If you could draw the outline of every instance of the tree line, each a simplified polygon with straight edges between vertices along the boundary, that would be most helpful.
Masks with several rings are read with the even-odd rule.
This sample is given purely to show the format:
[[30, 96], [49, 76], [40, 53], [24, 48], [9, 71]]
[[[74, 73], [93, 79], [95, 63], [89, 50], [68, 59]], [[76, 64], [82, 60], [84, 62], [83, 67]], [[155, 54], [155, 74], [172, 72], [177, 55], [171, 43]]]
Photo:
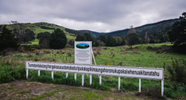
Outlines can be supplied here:
[[[93, 36], [92, 37], [90, 33], [83, 33], [77, 34], [76, 39], [71, 39], [67, 41], [67, 38], [63, 30], [59, 29], [55, 29], [51, 34], [48, 32], [39, 33], [36, 38], [39, 39], [39, 43], [42, 48], [61, 49], [67, 46], [73, 47], [74, 45], [74, 41], [92, 41], [92, 45], [96, 47], [97, 46], [115, 46], [128, 45], [132, 47], [132, 45], [138, 44], [151, 43], [156, 43], [169, 41], [174, 44], [173, 45], [173, 51], [181, 53], [185, 53], [186, 47], [186, 12], [184, 12], [177, 22], [175, 22], [172, 26], [168, 27], [167, 27], [162, 31], [156, 34], [155, 34], [148, 36], [148, 34], [146, 31], [144, 38], [140, 38], [136, 32], [137, 31], [132, 27], [132, 25], [124, 39], [121, 37], [108, 35], [108, 36], [103, 35], [99, 35], [97, 38]], [[35, 39], [34, 35], [35, 35], [33, 31], [29, 30], [24, 24], [21, 24], [16, 21], [12, 21], [13, 25], [12, 26], [13, 30], [10, 30], [4, 26], [0, 26], [0, 44], [1, 46], [0, 51], [7, 48], [18, 48], [19, 44], [26, 43]]]
[[78, 41], [92, 41], [92, 45], [96, 47], [99, 46], [117, 46], [124, 45], [125, 44], [125, 40], [121, 37], [116, 37], [109, 35], [108, 36], [102, 35], [98, 35], [100, 36], [96, 38], [96, 37], [90, 35], [92, 34], [89, 33], [86, 33], [82, 34], [78, 34], [75, 40]]
[[[35, 40], [35, 36], [34, 32], [29, 29], [27, 29], [27, 26], [23, 26], [25, 25], [19, 23], [16, 21], [12, 21], [13, 25], [11, 31], [6, 25], [2, 26], [1, 24], [0, 29], [0, 43], [1, 49], [0, 47], [0, 52], [4, 52], [5, 50], [9, 48], [17, 50], [16, 49], [23, 43], [28, 43], [33, 40]], [[37, 35], [37, 39], [39, 39], [39, 45], [43, 48], [60, 49], [65, 47], [67, 43], [67, 39], [65, 33], [60, 29], [55, 29], [54, 32], [53, 31], [51, 35], [49, 32], [40, 33]]]

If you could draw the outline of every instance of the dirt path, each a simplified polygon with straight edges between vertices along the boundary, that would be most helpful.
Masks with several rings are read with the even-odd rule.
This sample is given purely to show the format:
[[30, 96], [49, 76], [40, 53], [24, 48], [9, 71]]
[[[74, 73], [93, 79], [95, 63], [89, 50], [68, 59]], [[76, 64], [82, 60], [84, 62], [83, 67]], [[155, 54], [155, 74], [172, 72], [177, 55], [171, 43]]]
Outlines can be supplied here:
[[124, 92], [117, 92], [113, 90], [114, 91], [105, 91], [99, 90], [83, 87], [78, 87], [66, 85], [53, 84], [49, 84], [36, 82], [27, 82], [26, 80], [22, 80], [20, 81], [12, 81], [14, 82], [0, 84], [0, 98], [1, 100], [12, 99], [19, 99], [42, 100], [62, 100], [60, 99], [67, 100], [90, 100], [88, 99], [95, 100], [142, 100], [153, 99], [155, 98], [150, 98], [143, 95], [137, 96], [136, 97], [136, 93], [130, 92], [122, 93]]

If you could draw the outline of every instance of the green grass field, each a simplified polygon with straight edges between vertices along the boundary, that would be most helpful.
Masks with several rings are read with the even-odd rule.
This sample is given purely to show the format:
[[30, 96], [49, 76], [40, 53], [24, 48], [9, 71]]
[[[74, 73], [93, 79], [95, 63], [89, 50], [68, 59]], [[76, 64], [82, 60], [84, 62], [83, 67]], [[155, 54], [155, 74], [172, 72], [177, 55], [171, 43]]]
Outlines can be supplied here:
[[[97, 65], [116, 66], [120, 66], [117, 64], [122, 63], [122, 66], [138, 67], [159, 68], [163, 68], [165, 65], [165, 81], [164, 85], [165, 93], [164, 91], [165, 97], [174, 98], [176, 98], [182, 96], [186, 96], [186, 85], [185, 85], [181, 83], [173, 82], [169, 80], [169, 75], [166, 68], [168, 66], [172, 66], [172, 59], [177, 59], [180, 64], [182, 63], [182, 59], [186, 60], [186, 55], [185, 55], [174, 53], [156, 54], [156, 52], [154, 51], [149, 51], [145, 48], [148, 46], [157, 47], [164, 45], [173, 45], [171, 44], [162, 43], [160, 44], [151, 44], [135, 45], [131, 50], [128, 46], [108, 47], [94, 47], [94, 52], [98, 51], [102, 54], [95, 57]], [[1, 57], [1, 68], [5, 68], [5, 67], [9, 68], [11, 66], [16, 69], [23, 68], [23, 74], [25, 79], [25, 61], [37, 61], [46, 62], [69, 63], [73, 63], [74, 61], [74, 49], [72, 48], [65, 48], [63, 49], [56, 50], [46, 49], [39, 50], [41, 53], [41, 55], [37, 55], [36, 56], [34, 52], [26, 53], [20, 53], [16, 52], [4, 57]], [[51, 79], [51, 72], [41, 71], [41, 77], [37, 77], [37, 71], [33, 70], [29, 70], [29, 78], [33, 81], [47, 82], [51, 83], [64, 84], [77, 85], [81, 85], [81, 76], [79, 73], [77, 82], [74, 81], [74, 74], [70, 73], [68, 78], [66, 80], [65, 75], [65, 73], [54, 72], [56, 73], [54, 75], [55, 79], [53, 82]], [[93, 85], [89, 86], [89, 76], [85, 76], [85, 86], [94, 88], [99, 89], [106, 90], [114, 88], [117, 89], [118, 83], [118, 77], [104, 76], [102, 79], [102, 84], [103, 85], [99, 86], [99, 78], [95, 75], [93, 75]], [[126, 92], [133, 91], [138, 91], [138, 85], [139, 79], [135, 78], [130, 78], [122, 77], [121, 80], [121, 89]], [[150, 88], [155, 88], [157, 89], [153, 91], [158, 91], [154, 94], [161, 94], [159, 90], [160, 90], [161, 82], [158, 80], [152, 80], [142, 79], [142, 92], [148, 92]], [[46, 50], [52, 52], [48, 54], [42, 53]], [[58, 54], [57, 51], [66, 52], [64, 53], [66, 54]], [[68, 57], [67, 53], [70, 53], [68, 52], [72, 53], [72, 57]], [[111, 55], [115, 53], [115, 56]], [[4, 77], [0, 77], [1, 80]]]

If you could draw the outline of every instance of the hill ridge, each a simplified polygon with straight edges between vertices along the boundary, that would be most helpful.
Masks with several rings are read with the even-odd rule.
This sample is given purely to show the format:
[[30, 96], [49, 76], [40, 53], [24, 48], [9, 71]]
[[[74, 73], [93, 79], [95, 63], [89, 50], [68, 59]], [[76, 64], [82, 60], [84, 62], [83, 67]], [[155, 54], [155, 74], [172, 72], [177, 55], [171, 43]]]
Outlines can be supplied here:
[[[31, 28], [29, 29], [38, 30], [40, 31], [35, 31], [36, 35], [37, 34], [40, 32], [49, 31], [51, 33], [55, 28], [59, 28], [63, 30], [66, 34], [73, 34], [75, 35], [87, 32], [88, 34], [89, 32], [92, 36], [97, 37], [102, 34], [102, 35], [106, 35], [107, 37], [107, 35], [116, 36], [124, 37], [126, 36], [129, 29], [130, 28], [127, 28], [123, 29], [110, 32], [99, 32], [88, 30], [77, 30], [64, 27], [60, 25], [55, 24], [46, 22], [42, 22], [30, 23], [26, 22], [28, 23], [21, 23], [23, 24], [27, 24], [29, 26], [30, 24]], [[136, 29], [136, 33], [141, 37], [143, 37], [146, 32], [151, 35], [151, 34], [155, 34], [160, 32], [163, 31], [164, 28], [168, 26], [170, 26], [175, 22], [180, 20], [177, 18], [174, 19], [169, 19], [160, 21], [153, 23], [149, 23], [141, 26], [135, 27], [134, 28]], [[4, 24], [2, 25], [6, 25], [10, 26], [14, 24]]]

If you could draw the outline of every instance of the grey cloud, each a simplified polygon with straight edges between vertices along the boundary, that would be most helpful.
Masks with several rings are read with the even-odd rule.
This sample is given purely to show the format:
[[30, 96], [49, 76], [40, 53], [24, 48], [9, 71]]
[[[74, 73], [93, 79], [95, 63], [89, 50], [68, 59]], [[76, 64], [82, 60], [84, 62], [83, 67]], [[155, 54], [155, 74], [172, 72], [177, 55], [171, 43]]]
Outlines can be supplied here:
[[[48, 22], [59, 24], [63, 26], [68, 26], [69, 28], [82, 29], [86, 28], [97, 31], [115, 30], [127, 28], [132, 25], [137, 26], [145, 24], [159, 21], [172, 18], [178, 18], [182, 13], [182, 12], [186, 11], [185, 0], [142, 0], [87, 0], [0, 0], [0, 24], [7, 24], [7, 22], [12, 20], [16, 20], [20, 22], [39, 22], [43, 21]], [[102, 24], [99, 26], [100, 22]]]

